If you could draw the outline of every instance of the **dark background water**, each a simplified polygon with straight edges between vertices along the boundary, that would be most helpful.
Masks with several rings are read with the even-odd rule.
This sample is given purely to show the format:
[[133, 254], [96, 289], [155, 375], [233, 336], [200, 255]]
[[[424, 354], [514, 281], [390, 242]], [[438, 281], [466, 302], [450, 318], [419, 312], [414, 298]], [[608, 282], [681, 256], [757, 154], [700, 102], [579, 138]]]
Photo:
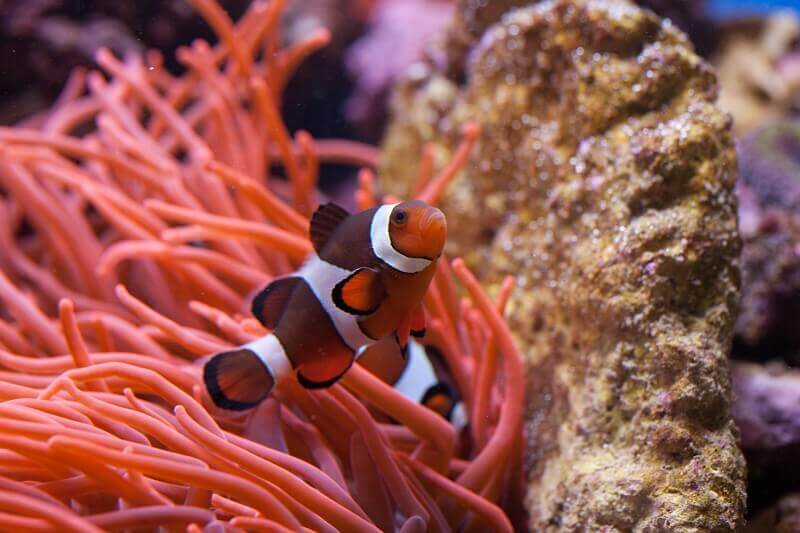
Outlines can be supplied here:
[[[212, 33], [185, 0], [138, 0], [134, 2], [113, 2], [106, 0], [0, 0], [0, 124], [10, 124], [48, 105], [56, 96], [72, 68], [78, 65], [93, 66], [92, 51], [99, 46], [107, 46], [119, 53], [156, 48], [162, 51], [169, 66], [175, 68], [170, 51], [197, 38], [212, 38]], [[343, 71], [341, 60], [343, 50], [369, 28], [367, 21], [335, 22], [333, 46], [319, 54], [323, 60], [311, 60], [314, 71], [331, 76], [322, 83], [315, 83], [312, 100], [321, 104], [305, 110], [285, 109], [290, 124], [300, 117], [308, 128], [307, 116], [319, 117], [314, 134], [321, 136], [341, 135], [375, 141], [375, 136], [355, 130], [343, 121], [339, 108], [351, 88], [351, 81]], [[800, 0], [641, 0], [670, 17], [692, 35], [701, 53], [713, 49], [702, 41], [713, 40], [718, 32], [705, 27], [693, 32], [697, 14], [703, 12], [712, 20], [756, 14], [779, 8], [793, 8], [800, 11]], [[324, 23], [330, 23], [332, 9], [320, 6], [346, 4], [351, 0], [335, 2], [319, 0], [291, 0], [286, 4], [296, 12], [311, 11]], [[219, 0], [235, 20], [250, 2], [246, 0]], [[681, 12], [689, 11], [693, 14], [681, 17]]]

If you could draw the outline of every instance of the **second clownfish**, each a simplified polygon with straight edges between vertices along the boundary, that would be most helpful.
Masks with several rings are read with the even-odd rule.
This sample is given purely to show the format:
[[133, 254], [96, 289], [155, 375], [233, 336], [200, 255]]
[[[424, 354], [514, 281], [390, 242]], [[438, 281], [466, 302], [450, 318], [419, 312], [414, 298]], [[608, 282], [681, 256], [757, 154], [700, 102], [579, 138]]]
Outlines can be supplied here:
[[425, 317], [421, 302], [432, 278], [446, 239], [446, 221], [442, 212], [420, 201], [410, 201], [371, 209], [352, 215], [332, 202], [321, 206], [311, 218], [310, 236], [316, 253], [294, 274], [274, 280], [253, 299], [252, 313], [271, 333], [236, 349], [216, 354], [204, 366], [204, 382], [215, 405], [225, 409], [242, 410], [252, 408], [265, 399], [276, 385], [293, 375], [306, 388], [325, 388], [336, 382], [368, 347], [380, 340], [392, 339], [402, 351], [411, 335], [424, 335]]
[[[396, 359], [388, 360], [393, 352], [391, 349], [370, 349], [359, 362], [365, 368], [384, 381], [392, 385], [397, 391], [413, 401], [433, 410], [449, 421], [460, 432], [468, 423], [466, 411], [446, 362], [436, 349], [411, 340], [408, 345], [407, 355], [401, 362]], [[398, 361], [396, 365], [389, 364], [393, 361]]]

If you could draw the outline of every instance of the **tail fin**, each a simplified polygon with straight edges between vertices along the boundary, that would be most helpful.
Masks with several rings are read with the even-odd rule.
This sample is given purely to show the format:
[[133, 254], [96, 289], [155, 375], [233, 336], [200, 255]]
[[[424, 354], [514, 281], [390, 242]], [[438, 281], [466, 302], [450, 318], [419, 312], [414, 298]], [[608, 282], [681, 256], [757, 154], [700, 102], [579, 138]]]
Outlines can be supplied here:
[[243, 347], [233, 350], [219, 353], [214, 356], [205, 364], [203, 377], [206, 387], [213, 402], [220, 408], [238, 411], [253, 408], [268, 396], [275, 384], [275, 378], [255, 352], [248, 348]]

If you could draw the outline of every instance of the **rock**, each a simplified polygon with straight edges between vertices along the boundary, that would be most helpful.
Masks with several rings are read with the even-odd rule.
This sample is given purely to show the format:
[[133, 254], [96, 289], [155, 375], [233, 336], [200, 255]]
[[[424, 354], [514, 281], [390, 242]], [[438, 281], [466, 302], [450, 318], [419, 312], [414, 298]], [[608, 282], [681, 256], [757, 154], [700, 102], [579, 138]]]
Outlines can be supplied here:
[[715, 77], [678, 30], [650, 13], [620, 1], [557, 0], [511, 11], [467, 46], [461, 77], [453, 77], [453, 61], [429, 61], [397, 88], [382, 168], [383, 188], [400, 195], [407, 192], [417, 172], [415, 164], [424, 142], [431, 142], [438, 162], [447, 161], [467, 120], [477, 121], [483, 131], [468, 167], [450, 188], [443, 203], [451, 230], [449, 252], [461, 255], [490, 282], [498, 283], [509, 272], [517, 277], [518, 289], [509, 306], [510, 321], [527, 357], [529, 406], [527, 422], [530, 529], [538, 531], [732, 531], [741, 525], [744, 506], [744, 463], [730, 413], [730, 377], [727, 359], [739, 296], [738, 237], [734, 188], [736, 165], [729, 120], [715, 105]]
[[367, 132], [381, 132], [386, 121], [388, 110], [388, 93], [408, 68], [423, 57], [424, 51], [446, 26], [452, 16], [452, 4], [445, 0], [383, 0], [377, 3], [370, 19], [368, 29], [346, 52], [346, 66], [348, 72], [354, 80], [355, 86], [347, 101], [346, 116], [349, 121], [358, 124]]
[[756, 231], [749, 235], [743, 235], [744, 243], [741, 262], [743, 283], [741, 311], [736, 323], [736, 347], [733, 355], [738, 358], [761, 360], [765, 357], [772, 358], [779, 357], [793, 364], [800, 364], [800, 332], [797, 327], [797, 320], [800, 315], [800, 219], [776, 210], [769, 210], [761, 217]]
[[718, 70], [721, 89], [719, 104], [722, 109], [732, 114], [737, 135], [743, 134], [790, 116], [797, 118], [800, 104], [800, 19], [796, 13], [790, 10], [776, 12], [766, 19], [740, 22], [719, 29], [724, 37], [712, 60]]
[[708, 0], [637, 0], [636, 3], [641, 6], [650, 9], [663, 18], [668, 18], [682, 30], [688, 34], [692, 43], [701, 55], [705, 56], [714, 49], [720, 34], [719, 29], [710, 12]]
[[[425, 52], [433, 48], [433, 60], [445, 67], [450, 77], [455, 80], [463, 77], [464, 60], [472, 44], [477, 41], [489, 25], [499, 20], [502, 14], [515, 7], [523, 7], [533, 2], [527, 0], [372, 0], [373, 9], [366, 33], [349, 48], [346, 59], [347, 69], [356, 84], [347, 102], [346, 117], [348, 121], [359, 126], [359, 133], [366, 134], [369, 139], [379, 138], [386, 121], [387, 107], [387, 96], [395, 82], [417, 62], [425, 59]], [[712, 50], [719, 33], [709, 15], [706, 0], [636, 0], [638, 4], [670, 19], [690, 35], [694, 44], [706, 52]], [[445, 53], [430, 44], [440, 40], [441, 30], [452, 17], [453, 7], [457, 15], [446, 35]], [[341, 12], [354, 0], [334, 0]], [[325, 57], [334, 55], [326, 50]]]
[[[444, 58], [450, 77], [457, 78], [463, 76], [463, 69], [466, 64], [466, 56], [488, 27], [498, 21], [507, 12], [515, 8], [528, 6], [537, 2], [534, 0], [453, 0], [456, 6], [454, 19], [447, 36], [446, 53]], [[709, 20], [706, 0], [635, 0], [637, 4], [654, 11], [661, 16], [669, 18], [680, 27], [707, 45], [713, 22]], [[710, 45], [704, 47], [710, 49]]]
[[800, 119], [779, 121], [750, 134], [739, 141], [737, 147], [742, 182], [754, 192], [756, 201], [763, 208], [776, 208], [800, 216]]
[[800, 494], [791, 494], [782, 498], [777, 504], [761, 513], [746, 525], [741, 533], [795, 533], [800, 530]]
[[739, 186], [741, 230], [744, 244], [742, 255], [743, 295], [741, 310], [736, 326], [735, 357], [749, 358], [780, 357], [794, 364], [800, 363], [800, 332], [795, 324], [800, 312], [800, 159], [800, 121], [785, 120], [751, 133], [737, 143], [741, 181]]
[[748, 462], [749, 500], [751, 510], [773, 501], [776, 495], [789, 491], [800, 491], [800, 401], [800, 371], [786, 368], [782, 363], [763, 365], [736, 363], [733, 372], [733, 389], [736, 400], [733, 410], [734, 418], [741, 432], [741, 444]]

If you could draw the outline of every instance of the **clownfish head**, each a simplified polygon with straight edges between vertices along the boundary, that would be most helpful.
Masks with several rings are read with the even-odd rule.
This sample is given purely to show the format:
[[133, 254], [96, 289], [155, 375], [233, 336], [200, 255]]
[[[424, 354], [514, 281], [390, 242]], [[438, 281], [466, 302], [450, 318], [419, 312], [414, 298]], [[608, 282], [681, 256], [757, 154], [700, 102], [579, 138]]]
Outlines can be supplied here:
[[445, 216], [440, 210], [427, 204], [422, 201], [416, 200], [396, 204], [391, 211], [388, 222], [388, 232], [392, 247], [401, 254], [410, 258], [419, 258], [434, 261], [441, 255], [446, 240], [447, 228]]

